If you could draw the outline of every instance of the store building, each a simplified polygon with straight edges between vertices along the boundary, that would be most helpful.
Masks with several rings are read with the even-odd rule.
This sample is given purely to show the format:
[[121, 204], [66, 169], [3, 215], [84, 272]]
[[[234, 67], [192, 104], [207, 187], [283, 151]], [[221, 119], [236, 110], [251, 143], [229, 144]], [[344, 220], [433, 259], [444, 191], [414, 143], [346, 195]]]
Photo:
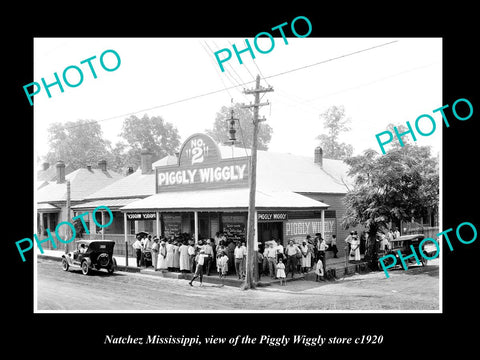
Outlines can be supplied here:
[[[55, 166], [55, 176], [50, 170], [48, 180], [45, 180], [39, 177], [39, 181], [45, 182], [41, 187], [37, 189], [35, 197], [37, 206], [37, 236], [41, 239], [45, 238], [47, 234], [46, 229], [49, 229], [53, 235], [57, 224], [63, 221], [67, 221], [71, 222], [71, 218], [77, 215], [72, 211], [68, 217], [67, 203], [68, 193], [67, 180], [70, 184], [70, 207], [72, 208], [84, 202], [86, 197], [104, 187], [115, 182], [120, 179], [122, 175], [107, 169], [107, 162], [103, 160], [98, 163], [98, 168], [88, 167], [75, 170], [66, 175], [66, 164], [62, 161], [58, 161]], [[89, 213], [89, 217], [85, 220], [91, 232], [95, 233], [99, 230]], [[41, 246], [46, 249], [52, 247], [51, 242], [47, 242]], [[65, 234], [60, 234], [64, 239], [69, 237]], [[45, 167], [40, 171], [47, 171], [49, 167]], [[102, 216], [99, 211], [98, 216]]]
[[[141, 154], [141, 164], [136, 171], [130, 171], [128, 175], [108, 185], [101, 188], [85, 197], [85, 201], [72, 207], [76, 215], [85, 212], [91, 213], [97, 206], [107, 206], [111, 211], [113, 215], [113, 221], [108, 227], [104, 228], [101, 234], [92, 233], [80, 235], [85, 239], [98, 239], [102, 237], [117, 241], [114, 251], [116, 255], [125, 255], [125, 237], [129, 248], [129, 254], [133, 253], [131, 246], [134, 240], [136, 232], [144, 231], [150, 233], [157, 233], [155, 226], [155, 219], [148, 215], [142, 216], [137, 216], [133, 213], [127, 215], [126, 222], [123, 214], [119, 209], [130, 203], [150, 196], [155, 193], [155, 172], [153, 171], [152, 158], [153, 154], [144, 150]], [[176, 156], [167, 156], [154, 163], [155, 166], [167, 165], [176, 163]]]
[[[154, 234], [169, 236], [185, 233], [193, 234], [196, 239], [213, 237], [217, 231], [223, 231], [231, 240], [244, 240], [246, 235], [249, 194], [248, 184], [250, 153], [248, 149], [218, 145], [206, 134], [194, 134], [184, 142], [175, 161], [154, 164], [153, 194], [138, 200], [130, 202], [117, 210], [123, 212], [125, 241], [129, 232], [128, 220], [150, 221]], [[340, 241], [346, 237], [346, 231], [339, 226], [339, 222], [345, 211], [341, 200], [347, 192], [347, 165], [337, 160], [323, 159], [321, 149], [317, 148], [314, 158], [294, 155], [257, 151], [256, 240], [261, 243], [274, 238], [285, 244], [290, 239], [298, 242], [320, 231], [328, 239], [334, 233], [339, 240], [339, 250], [343, 250]]]

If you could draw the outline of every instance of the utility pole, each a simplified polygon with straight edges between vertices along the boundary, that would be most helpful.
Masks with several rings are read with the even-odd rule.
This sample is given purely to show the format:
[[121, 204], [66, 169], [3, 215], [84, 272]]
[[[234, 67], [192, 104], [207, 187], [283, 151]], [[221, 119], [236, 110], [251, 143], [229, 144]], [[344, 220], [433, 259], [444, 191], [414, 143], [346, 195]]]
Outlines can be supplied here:
[[[71, 217], [70, 218], [71, 212], [71, 187], [70, 180], [67, 180], [66, 182], [67, 194], [66, 204], [67, 216], [67, 221], [69, 221]], [[72, 234], [70, 234], [70, 230], [66, 230], [66, 235], [70, 235], [69, 237], [65, 236], [65, 239], [70, 239]], [[65, 253], [67, 254], [69, 250], [68, 243], [65, 243]]]
[[245, 108], [249, 108], [253, 107], [253, 139], [251, 151], [250, 176], [249, 179], [249, 203], [248, 214], [247, 237], [247, 246], [246, 273], [245, 282], [242, 288], [244, 290], [255, 288], [254, 267], [256, 267], [257, 260], [255, 245], [255, 222], [257, 221], [255, 207], [256, 181], [256, 168], [257, 156], [258, 134], [258, 126], [260, 121], [265, 121], [265, 118], [259, 119], [259, 106], [269, 105], [269, 103], [260, 103], [260, 93], [273, 91], [271, 85], [267, 88], [260, 87], [260, 76], [257, 74], [256, 81], [256, 85], [255, 89], [248, 90], [244, 90], [244, 94], [253, 94], [255, 100], [254, 104], [242, 106]]

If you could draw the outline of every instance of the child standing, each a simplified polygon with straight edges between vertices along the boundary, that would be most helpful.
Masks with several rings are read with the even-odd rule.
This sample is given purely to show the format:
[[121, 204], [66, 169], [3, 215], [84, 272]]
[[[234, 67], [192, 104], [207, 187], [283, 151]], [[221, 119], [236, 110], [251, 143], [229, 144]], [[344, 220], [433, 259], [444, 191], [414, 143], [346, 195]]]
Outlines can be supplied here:
[[225, 253], [224, 251], [220, 251], [216, 258], [217, 269], [219, 276], [222, 280], [222, 286], [223, 284], [223, 278], [227, 275], [228, 269], [228, 257]]
[[277, 272], [276, 276], [280, 279], [280, 285], [286, 285], [286, 281], [285, 266], [283, 263], [282, 257], [277, 260], [279, 261], [277, 265], [276, 264]]
[[316, 278], [316, 282], [320, 281], [319, 280], [319, 279], [323, 281], [324, 279], [324, 270], [322, 260], [323, 259], [319, 258], [318, 262], [317, 262], [315, 270]]

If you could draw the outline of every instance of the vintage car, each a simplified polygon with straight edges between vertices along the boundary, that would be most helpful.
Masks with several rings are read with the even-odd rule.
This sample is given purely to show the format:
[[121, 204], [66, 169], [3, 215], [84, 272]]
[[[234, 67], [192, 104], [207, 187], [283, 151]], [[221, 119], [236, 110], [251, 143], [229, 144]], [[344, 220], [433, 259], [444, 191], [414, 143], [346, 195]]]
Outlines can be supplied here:
[[[412, 250], [409, 245], [413, 245], [418, 258], [422, 266], [426, 265], [428, 260], [422, 256], [418, 248], [421, 242], [424, 238], [424, 234], [413, 234], [409, 235], [404, 235], [397, 238], [390, 242], [390, 249], [385, 250], [380, 248], [379, 253], [379, 257], [391, 254], [396, 257], [396, 266], [402, 267], [402, 262], [397, 251], [400, 251], [407, 266], [411, 264], [417, 264], [415, 257], [413, 256], [405, 260], [406, 257], [412, 254]], [[425, 242], [422, 246], [422, 251], [425, 256], [432, 257], [438, 249], [430, 242]], [[385, 265], [390, 265], [393, 260], [390, 257], [384, 260]], [[380, 264], [379, 267], [381, 270]]]
[[68, 271], [70, 267], [76, 268], [80, 268], [83, 274], [85, 275], [89, 274], [90, 270], [93, 269], [99, 270], [103, 268], [107, 269], [108, 273], [112, 274], [116, 267], [116, 260], [112, 257], [115, 241], [109, 240], [78, 240], [76, 243], [76, 250], [63, 255], [62, 256], [62, 267], [64, 271]]

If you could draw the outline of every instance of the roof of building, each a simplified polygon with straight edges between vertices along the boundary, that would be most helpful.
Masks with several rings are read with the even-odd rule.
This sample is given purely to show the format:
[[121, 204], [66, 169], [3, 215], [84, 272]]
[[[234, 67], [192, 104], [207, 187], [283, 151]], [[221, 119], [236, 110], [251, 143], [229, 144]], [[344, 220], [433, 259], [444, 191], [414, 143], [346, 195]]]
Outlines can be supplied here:
[[[49, 165], [47, 169], [44, 170], [42, 166], [38, 166], [39, 170], [37, 170], [37, 176], [36, 178], [38, 182], [42, 182], [46, 181], [49, 182], [56, 181], [57, 179], [57, 173], [56, 166], [54, 163], [53, 165]], [[66, 165], [65, 170], [65, 174], [67, 174], [75, 170], [70, 165]]]
[[54, 205], [47, 203], [42, 203], [37, 205], [37, 209], [38, 211], [53, 212], [59, 212], [60, 210], [60, 208]]
[[[318, 164], [314, 163], [313, 157], [259, 150], [257, 152], [257, 186], [264, 189], [299, 192], [310, 193], [346, 193], [347, 191], [345, 184], [350, 185], [353, 181], [347, 174], [349, 169], [348, 165], [341, 160], [323, 159], [323, 168]], [[223, 158], [242, 157], [250, 154], [250, 149], [238, 148], [233, 148], [233, 154], [231, 147], [219, 145], [219, 147]]]
[[140, 167], [138, 170], [131, 174], [116, 181], [115, 182], [104, 187], [95, 192], [93, 192], [86, 197], [87, 200], [100, 199], [123, 198], [142, 197], [149, 196], [155, 193], [155, 172], [147, 174], [142, 174]]
[[78, 210], [95, 208], [99, 206], [106, 206], [112, 210], [118, 209], [131, 203], [135, 201], [141, 200], [141, 198], [132, 198], [110, 199], [103, 199], [95, 200], [88, 202], [72, 206], [72, 210]]
[[[119, 180], [123, 176], [111, 170], [103, 171], [100, 169], [90, 169], [82, 168], [76, 170], [65, 176], [65, 180], [70, 180], [70, 187], [71, 193], [70, 197], [71, 201], [79, 201], [84, 200], [87, 196], [96, 191]], [[67, 190], [66, 181], [62, 183], [58, 183], [56, 182], [51, 182], [37, 190], [37, 194], [36, 199], [38, 203], [47, 202], [66, 201], [67, 197]]]
[[169, 155], [152, 163], [152, 172], [148, 174], [143, 174], [140, 167], [134, 172], [128, 176], [124, 177], [113, 183], [102, 188], [86, 197], [86, 199], [102, 199], [125, 198], [139, 197], [141, 198], [155, 194], [155, 174], [154, 169], [158, 166], [162, 166], [173, 165], [177, 163], [177, 157], [173, 155]]
[[[263, 190], [281, 191], [307, 193], [346, 193], [347, 189], [344, 183], [351, 184], [351, 179], [347, 176], [348, 166], [342, 160], [323, 159], [323, 169], [319, 164], [315, 164], [312, 157], [258, 150], [257, 155], [258, 162], [257, 169], [257, 188]], [[177, 165], [177, 156], [169, 155], [157, 161], [152, 164], [152, 172], [148, 174], [142, 174], [140, 168], [135, 172], [93, 192], [86, 196], [86, 200], [145, 197], [155, 194], [155, 172], [153, 171], [156, 167]], [[250, 149], [218, 145], [223, 159], [250, 156]]]
[[[199, 191], [186, 191], [162, 192], [126, 205], [121, 210], [125, 211], [162, 209], [176, 211], [196, 209], [201, 210], [223, 209], [244, 210], [248, 208], [249, 200], [249, 188], [224, 188], [222, 189], [214, 189]], [[302, 195], [287, 191], [256, 190], [256, 208], [277, 209], [326, 209], [329, 205]]]

